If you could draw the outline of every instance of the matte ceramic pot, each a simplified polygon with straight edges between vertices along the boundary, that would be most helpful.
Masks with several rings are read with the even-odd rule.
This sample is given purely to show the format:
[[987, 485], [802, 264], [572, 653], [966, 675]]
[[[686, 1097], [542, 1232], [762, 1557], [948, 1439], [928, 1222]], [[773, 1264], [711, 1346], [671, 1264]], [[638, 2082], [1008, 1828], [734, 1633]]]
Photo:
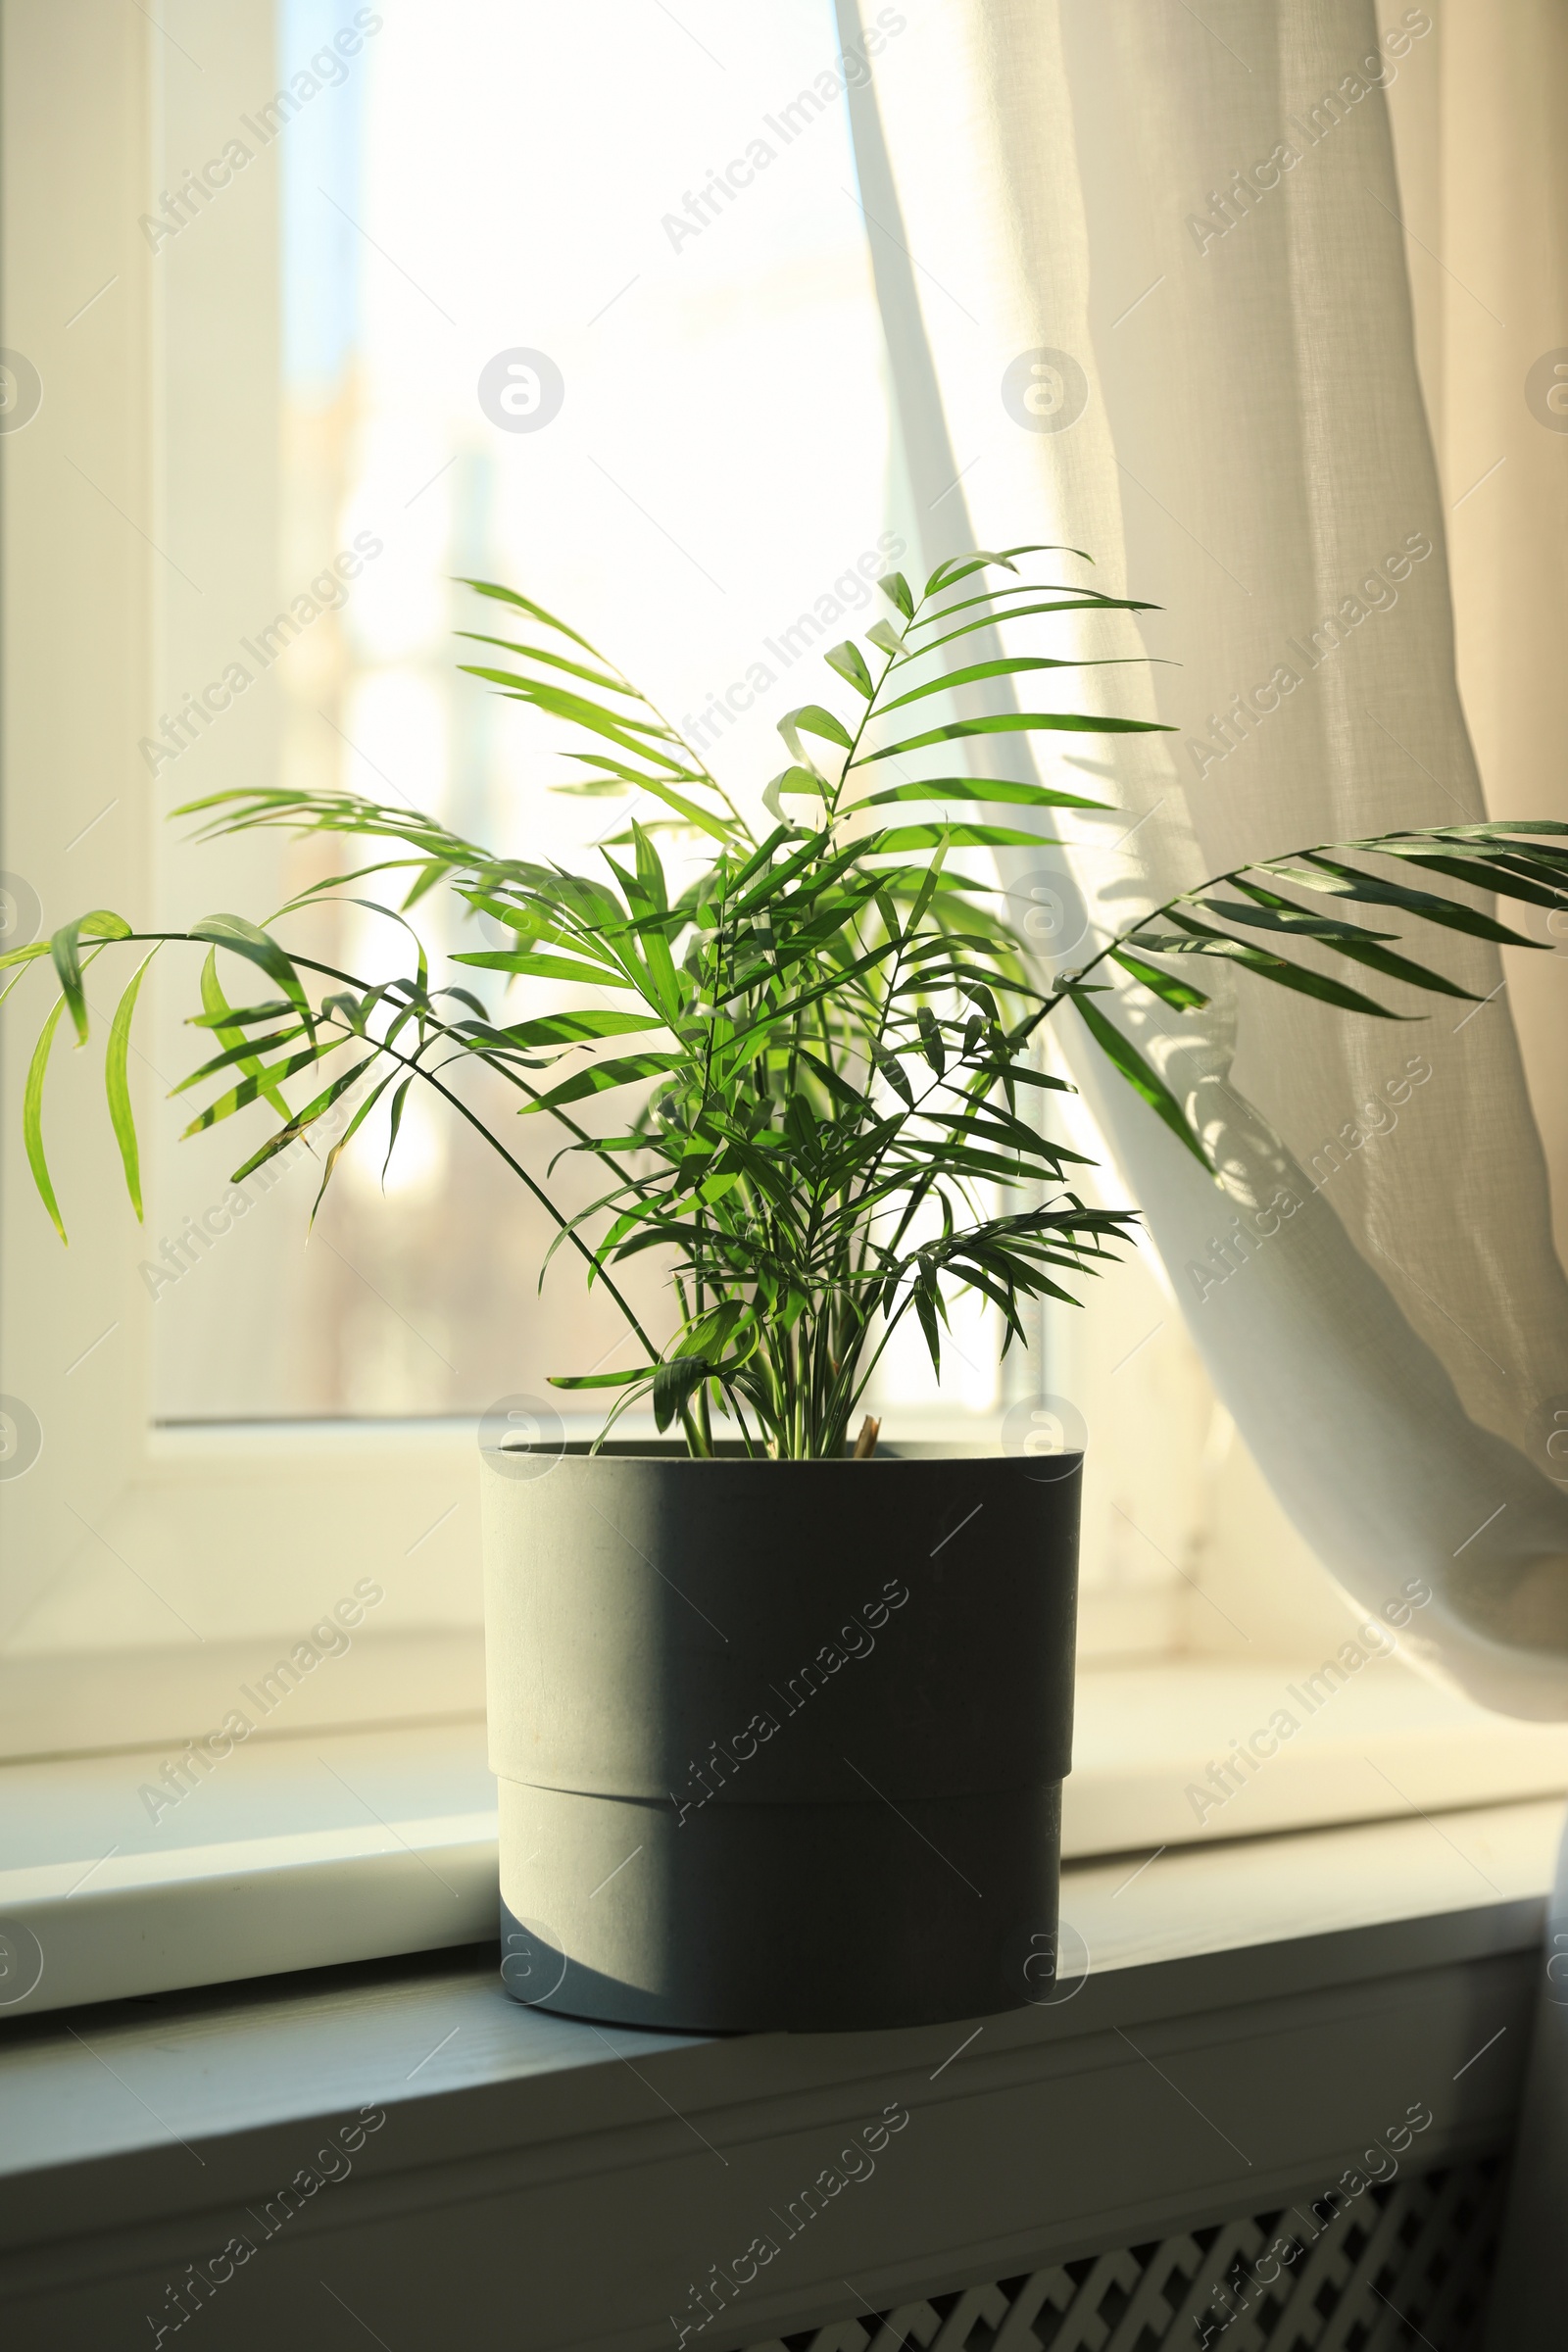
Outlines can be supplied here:
[[515, 1997], [548, 2009], [637, 2026], [717, 2030], [838, 2030], [969, 2018], [1048, 1996], [1054, 1963], [1061, 1781], [1069, 1769], [1081, 1456], [1000, 1456], [976, 1450], [882, 1449], [869, 1461], [690, 1460], [677, 1447], [509, 1449], [484, 1456], [489, 1759], [499, 1780], [503, 1979]]

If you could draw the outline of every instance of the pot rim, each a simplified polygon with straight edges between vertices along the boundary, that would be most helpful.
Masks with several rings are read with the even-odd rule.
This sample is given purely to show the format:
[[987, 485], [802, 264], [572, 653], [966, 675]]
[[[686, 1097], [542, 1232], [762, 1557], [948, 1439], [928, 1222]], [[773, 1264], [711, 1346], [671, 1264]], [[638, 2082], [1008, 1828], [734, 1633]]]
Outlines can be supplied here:
[[980, 1441], [878, 1443], [873, 1456], [857, 1457], [848, 1446], [839, 1455], [781, 1457], [748, 1452], [739, 1440], [719, 1440], [713, 1456], [693, 1456], [679, 1440], [609, 1441], [596, 1447], [590, 1439], [482, 1446], [486, 1461], [519, 1457], [670, 1465], [682, 1464], [701, 1469], [719, 1467], [791, 1468], [864, 1467], [866, 1462], [926, 1466], [1016, 1461], [1023, 1465], [1042, 1460], [1067, 1465], [1084, 1460], [1084, 1448], [1064, 1448], [1057, 1452], [1034, 1454]]

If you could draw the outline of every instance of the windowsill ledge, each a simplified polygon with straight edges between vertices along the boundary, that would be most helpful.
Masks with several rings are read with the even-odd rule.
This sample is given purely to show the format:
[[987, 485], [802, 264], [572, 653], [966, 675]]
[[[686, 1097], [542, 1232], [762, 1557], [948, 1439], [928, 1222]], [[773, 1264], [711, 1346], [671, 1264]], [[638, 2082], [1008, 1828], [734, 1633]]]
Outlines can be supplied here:
[[[1526, 2049], [1560, 1806], [1543, 1801], [1187, 1849], [1130, 1872], [1124, 1861], [1070, 1864], [1062, 1903], [1090, 1961], [1054, 2004], [956, 2026], [868, 2034], [710, 2037], [608, 2030], [520, 2008], [501, 1990], [491, 1950], [177, 1995], [23, 2023], [1, 2050], [4, 2286], [39, 2352], [135, 2333], [184, 2266], [241, 2232], [267, 2255], [221, 2308], [232, 2347], [342, 2341], [322, 2286], [381, 2341], [512, 2342], [526, 2352], [653, 2352], [709, 2266], [745, 2248], [871, 2117], [902, 2109], [911, 2126], [876, 2159], [880, 2186], [796, 2240], [705, 2344], [752, 2344], [842, 2314], [1316, 2197], [1407, 2115], [1429, 2118], [1404, 2165], [1420, 2171], [1494, 2152], [1508, 2142]], [[274, 2250], [280, 2190], [304, 2165], [328, 2179]], [[378, 2119], [347, 2164], [330, 2152], [362, 2111]]]
[[[141, 1791], [155, 1783], [165, 1756], [137, 1751], [0, 1769], [0, 1919], [35, 1939], [36, 1985], [0, 2010], [0, 2022], [52, 2009], [477, 1942], [497, 1932], [495, 1787], [486, 1766], [483, 1723], [471, 1719], [397, 1730], [321, 1732], [251, 1740], [153, 1822]], [[1568, 1786], [1568, 1727], [1516, 1723], [1490, 1715], [1385, 1660], [1337, 1692], [1249, 1779], [1233, 1768], [1231, 1793], [1208, 1776], [1234, 1740], [1287, 1701], [1298, 1668], [1192, 1658], [1086, 1671], [1079, 1676], [1074, 1771], [1064, 1789], [1064, 1856], [1127, 1855], [1343, 1823], [1559, 1795]]]

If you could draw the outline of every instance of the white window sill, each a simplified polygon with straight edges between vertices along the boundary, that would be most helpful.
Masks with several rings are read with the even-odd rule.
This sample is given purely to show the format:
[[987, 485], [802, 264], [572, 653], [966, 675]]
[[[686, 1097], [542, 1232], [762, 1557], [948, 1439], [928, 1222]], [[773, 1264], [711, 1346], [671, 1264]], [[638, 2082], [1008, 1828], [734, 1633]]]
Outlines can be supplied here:
[[[1534, 1802], [1170, 1851], [1135, 1873], [1124, 1860], [1068, 1864], [1062, 1901], [1089, 1966], [1052, 2004], [961, 2025], [854, 2034], [704, 2036], [607, 2031], [510, 2001], [488, 1954], [434, 1957], [38, 2018], [1, 2039], [0, 2299], [37, 2352], [130, 2340], [189, 2262], [237, 2234], [265, 2253], [221, 2305], [223, 2340], [238, 2352], [348, 2340], [339, 2303], [379, 2342], [509, 2343], [528, 2352], [659, 2352], [706, 2267], [767, 2228], [866, 2121], [897, 2101], [910, 2127], [877, 2159], [876, 2180], [789, 2240], [709, 2344], [763, 2344], [841, 2319], [847, 2344], [864, 2316], [962, 2286], [1225, 2224], [1190, 2298], [1200, 2310], [1231, 2256], [1262, 2245], [1281, 2214], [1390, 2161], [1381, 2143], [1400, 2118], [1426, 2115], [1395, 2166], [1410, 2180], [1497, 2156], [1510, 2141], [1538, 1993], [1544, 1903], [1561, 1820], [1557, 1802]], [[279, 2182], [322, 2190], [292, 2217]]]
[[[56, 2008], [486, 1940], [497, 1933], [495, 1788], [486, 1767], [482, 1721], [443, 1725], [256, 1739], [237, 1749], [154, 1825], [138, 1789], [155, 1782], [166, 1755], [144, 1751], [0, 1768], [0, 1917], [18, 1946], [14, 1986], [41, 1966], [35, 1985], [0, 2008], [0, 2020]], [[1080, 1675], [1074, 1771], [1065, 1788], [1063, 1854], [1070, 1860], [1171, 1848], [1339, 1823], [1390, 1820], [1515, 1800], [1555, 1798], [1568, 1788], [1568, 1727], [1519, 1723], [1490, 1715], [1385, 1659], [1332, 1696], [1282, 1749], [1223, 1802], [1203, 1790], [1210, 1766], [1272, 1714], [1299, 1668], [1184, 1659]]]
[[[1167, 1854], [1132, 1880], [1123, 1860], [1070, 1863], [1063, 1871], [1064, 1964], [1077, 1952], [1064, 1999], [998, 2018], [990, 2033], [1011, 2042], [1034, 2039], [1042, 2022], [1065, 2029], [1089, 2019], [1100, 2001], [1132, 1996], [1137, 1973], [1191, 1961], [1241, 1960], [1248, 1967], [1250, 1997], [1261, 1999], [1348, 1983], [1413, 1964], [1409, 1923], [1421, 1923], [1424, 1965], [1527, 1948], [1538, 1939], [1563, 1823], [1560, 1803], [1537, 1800], [1450, 1816], [1441, 1826], [1415, 1821], [1356, 1825], [1298, 1837]], [[495, 1970], [448, 1965], [380, 1988], [357, 1979], [206, 1996], [187, 2013], [215, 2022], [171, 2043], [153, 2018], [143, 2037], [155, 2049], [191, 2041], [196, 2061], [184, 2099], [156, 2112], [96, 2080], [89, 2055], [45, 2027], [20, 2038], [37, 2057], [0, 2055], [11, 2127], [0, 2154], [0, 2175], [162, 2144], [175, 2131], [260, 2128], [283, 2120], [298, 2103], [302, 2083], [257, 2063], [259, 2040], [284, 2030], [307, 2041], [301, 2072], [325, 2072], [324, 2102], [438, 2096], [499, 2080], [600, 2067], [607, 2060], [704, 2044], [710, 2035], [614, 2028], [612, 2039], [590, 2024], [526, 2008], [506, 1996]], [[26, 2096], [29, 2082], [52, 2070], [43, 2052], [75, 2066], [94, 2094], [64, 2103]], [[876, 2034], [785, 2036], [820, 2051], [854, 2053]], [[137, 2012], [125, 2008], [95, 2018], [93, 2035], [139, 2033]], [[895, 2029], [901, 2039], [950, 2046], [953, 2028]], [[457, 2048], [439, 2031], [455, 2019], [466, 2029]], [[718, 2036], [720, 2042], [755, 2045], [773, 2036]], [[1092, 1984], [1097, 1996], [1073, 2012], [1076, 1990]], [[1324, 1949], [1335, 1937], [1354, 1940], [1339, 1957]], [[368, 2066], [378, 2071], [367, 2090], [354, 2078]], [[245, 2009], [250, 2030], [224, 2033]], [[387, 2047], [387, 2017], [396, 2017], [395, 2047]]]

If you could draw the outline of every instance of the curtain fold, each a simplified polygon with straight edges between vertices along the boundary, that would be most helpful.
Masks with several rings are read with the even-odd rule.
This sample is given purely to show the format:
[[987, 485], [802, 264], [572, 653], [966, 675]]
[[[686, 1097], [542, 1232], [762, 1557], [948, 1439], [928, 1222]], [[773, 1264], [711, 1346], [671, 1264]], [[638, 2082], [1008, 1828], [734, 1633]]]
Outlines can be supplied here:
[[[1202, 13], [1079, 0], [912, 0], [908, 28], [851, 96], [859, 180], [888, 339], [918, 560], [1038, 538], [1089, 551], [1098, 587], [1158, 603], [1159, 613], [1085, 624], [1080, 652], [1141, 664], [1080, 671], [1062, 701], [1160, 719], [1180, 731], [1037, 756], [1040, 775], [1116, 803], [1117, 818], [1084, 820], [1069, 850], [1006, 853], [1008, 889], [1046, 877], [1100, 936], [1186, 884], [1250, 857], [1487, 813], [1455, 681], [1444, 509], [1418, 376], [1387, 88], [1429, 63], [1433, 20], [1413, 8], [1381, 32], [1370, 0], [1212, 0]], [[1128, 983], [1115, 1015], [1188, 1104], [1221, 1170], [1220, 1188], [1071, 1035], [1073, 1070], [1152, 1231], [1214, 1384], [1278, 1495], [1325, 1565], [1366, 1610], [1427, 1592], [1402, 1638], [1411, 1654], [1503, 1712], [1568, 1715], [1568, 1490], [1547, 1441], [1568, 1422], [1568, 1288], [1551, 1246], [1549, 1191], [1495, 950], [1446, 932], [1435, 957], [1482, 1003], [1380, 996], [1410, 1021], [1348, 1017], [1240, 976], [1222, 977], [1207, 1011], [1177, 1018]], [[854, 0], [839, 0], [845, 40], [858, 37]]]

